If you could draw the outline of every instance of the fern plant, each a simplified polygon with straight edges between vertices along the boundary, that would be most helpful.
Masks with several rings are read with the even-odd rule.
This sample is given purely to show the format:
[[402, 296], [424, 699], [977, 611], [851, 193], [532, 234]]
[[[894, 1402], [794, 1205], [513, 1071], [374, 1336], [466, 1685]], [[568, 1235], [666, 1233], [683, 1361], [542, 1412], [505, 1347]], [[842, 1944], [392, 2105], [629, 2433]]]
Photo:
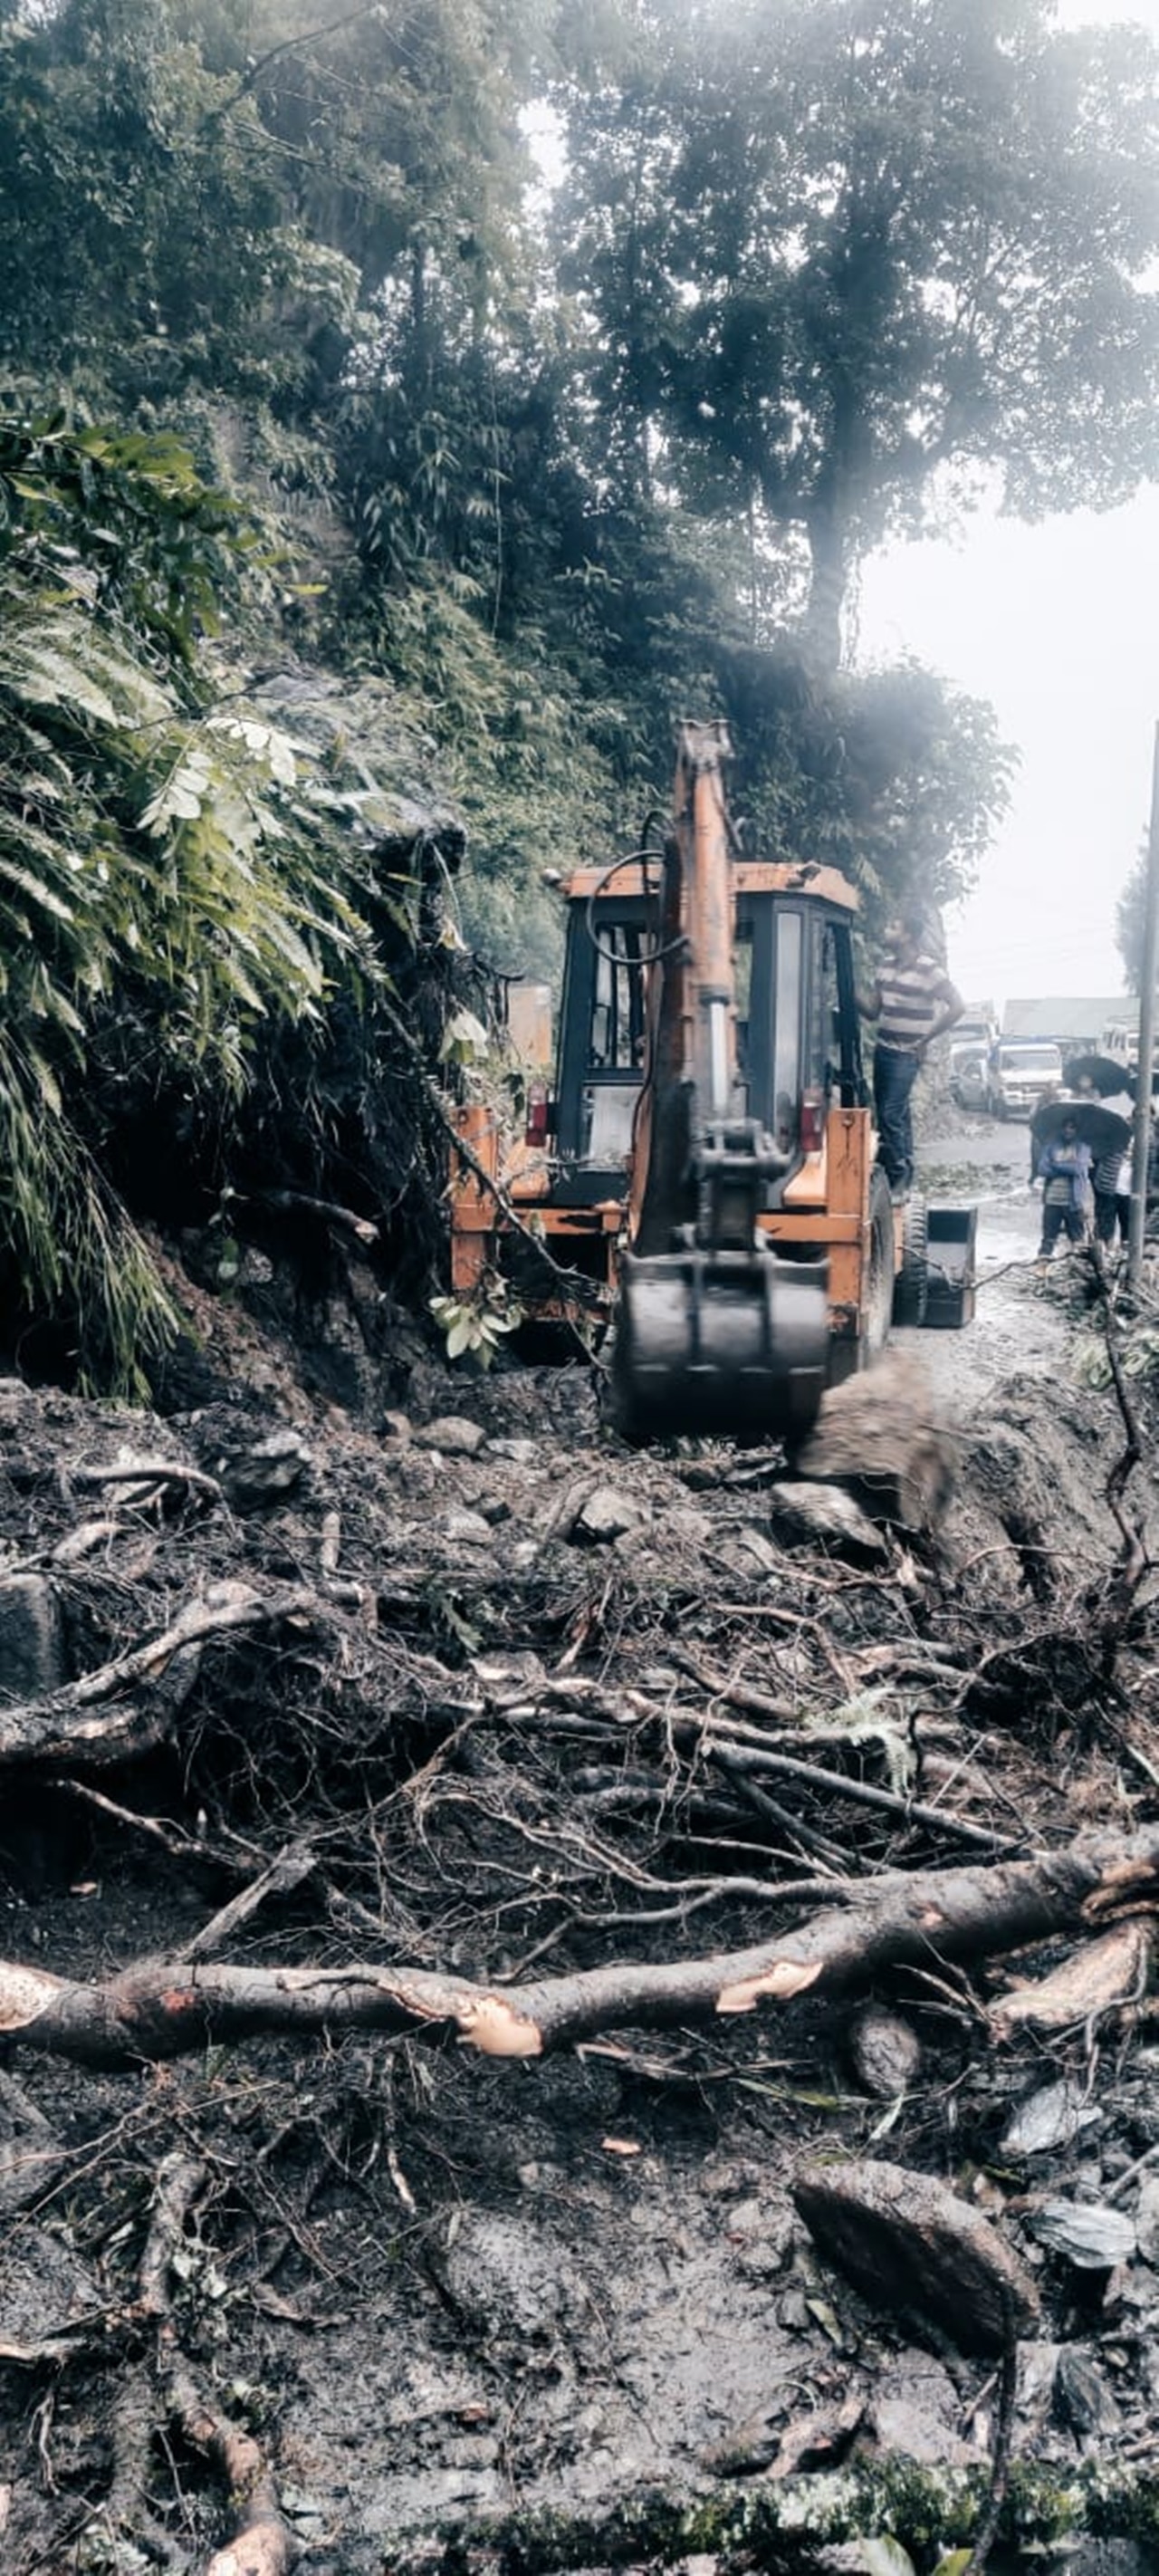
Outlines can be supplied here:
[[[68, 1321], [82, 1374], [139, 1392], [145, 1365], [178, 1326], [170, 1296], [103, 1172], [94, 1102], [130, 1039], [158, 1098], [168, 1090], [241, 1100], [270, 1024], [317, 1022], [336, 993], [355, 1009], [384, 977], [365, 910], [364, 855], [335, 806], [317, 756], [243, 706], [213, 704], [204, 646], [191, 662], [187, 640], [214, 582], [226, 519], [170, 442], [112, 441], [8, 422], [0, 433], [0, 996], [4, 1020], [0, 1068], [0, 1236], [24, 1311]], [[94, 524], [126, 528], [115, 576], [93, 572]], [[131, 493], [141, 530], [134, 557], [125, 515]]]

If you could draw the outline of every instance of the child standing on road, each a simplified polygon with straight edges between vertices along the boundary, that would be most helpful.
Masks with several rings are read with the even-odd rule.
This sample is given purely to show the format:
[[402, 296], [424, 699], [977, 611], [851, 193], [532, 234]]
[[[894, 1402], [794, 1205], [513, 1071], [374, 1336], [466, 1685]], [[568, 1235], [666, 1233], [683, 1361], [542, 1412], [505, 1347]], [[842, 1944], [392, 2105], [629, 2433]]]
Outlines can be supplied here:
[[1037, 1177], [1044, 1182], [1043, 1224], [1038, 1257], [1041, 1263], [1051, 1259], [1061, 1231], [1071, 1243], [1080, 1243], [1086, 1237], [1091, 1196], [1090, 1180], [1091, 1156], [1090, 1146], [1079, 1138], [1076, 1119], [1065, 1119], [1057, 1136], [1047, 1143], [1038, 1160]]

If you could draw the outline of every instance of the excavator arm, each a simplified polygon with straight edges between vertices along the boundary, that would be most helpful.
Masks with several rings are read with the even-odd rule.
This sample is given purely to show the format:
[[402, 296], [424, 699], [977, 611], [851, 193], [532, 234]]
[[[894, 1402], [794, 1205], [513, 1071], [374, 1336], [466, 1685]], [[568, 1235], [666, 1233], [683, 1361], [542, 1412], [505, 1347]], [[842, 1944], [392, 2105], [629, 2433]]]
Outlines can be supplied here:
[[828, 1324], [825, 1262], [778, 1256], [757, 1223], [770, 1191], [792, 1164], [759, 1120], [750, 1117], [737, 1066], [733, 837], [722, 776], [730, 745], [723, 724], [685, 724], [679, 736], [672, 835], [666, 845], [659, 933], [649, 972], [647, 1043], [629, 1203], [632, 1248], [624, 1257], [613, 1372], [618, 1425], [636, 1442], [690, 1432], [758, 1438], [802, 1437], [815, 1417], [825, 1382]]

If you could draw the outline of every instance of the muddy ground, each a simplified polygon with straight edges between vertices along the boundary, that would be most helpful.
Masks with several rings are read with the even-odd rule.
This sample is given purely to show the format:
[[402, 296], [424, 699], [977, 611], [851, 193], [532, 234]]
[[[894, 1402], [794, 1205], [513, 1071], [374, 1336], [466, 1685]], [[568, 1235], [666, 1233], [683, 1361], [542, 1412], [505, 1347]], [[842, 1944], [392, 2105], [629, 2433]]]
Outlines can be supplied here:
[[[861, 1523], [825, 1539], [782, 1500], [783, 1459], [701, 1442], [639, 1459], [614, 1442], [583, 1369], [452, 1376], [363, 1276], [303, 1316], [260, 1260], [222, 1298], [183, 1246], [200, 1329], [148, 1417], [9, 1380], [0, 1389], [0, 1617], [9, 1605], [0, 1876], [4, 1961], [74, 1982], [99, 2043], [78, 2063], [1, 1980], [0, 2549], [11, 2572], [208, 2567], [248, 2510], [260, 2576], [298, 2555], [315, 2576], [427, 2567], [859, 2565], [861, 2533], [895, 2531], [919, 2567], [974, 2536], [1007, 2431], [1013, 2450], [991, 2563], [1146, 2568], [1159, 2506], [1159, 2048], [1145, 1959], [1054, 2027], [1000, 2010], [1003, 1994], [1085, 1955], [1089, 1922], [1022, 1949], [977, 1943], [742, 2013], [611, 2014], [576, 2044], [518, 2062], [479, 2055], [452, 2014], [387, 2029], [215, 2038], [166, 2060], [106, 1999], [118, 1970], [191, 1955], [247, 1966], [390, 1964], [506, 1992], [627, 1961], [654, 1967], [742, 1950], [906, 1875], [1004, 1865], [1159, 1823], [1159, 1714], [1150, 1572], [1123, 1564], [1154, 1497], [1146, 1383], [1130, 1381], [1145, 1448], [1113, 1513], [1105, 1489], [1127, 1437], [1115, 1391], [1077, 1384], [1070, 1354], [1102, 1329], [1094, 1286], [1070, 1265], [1036, 1283], [1024, 1135], [964, 1121], [922, 1149], [936, 1187], [981, 1196], [983, 1289], [971, 1332], [898, 1337], [953, 1451], [956, 1496], [937, 1530]], [[994, 2346], [978, 2350], [955, 2289], [923, 2306], [886, 2243], [858, 2287], [802, 2220], [800, 2177], [867, 2161], [895, 2165], [992, 2225], [1033, 2299]], [[199, 1641], [120, 1665], [195, 1608]]]

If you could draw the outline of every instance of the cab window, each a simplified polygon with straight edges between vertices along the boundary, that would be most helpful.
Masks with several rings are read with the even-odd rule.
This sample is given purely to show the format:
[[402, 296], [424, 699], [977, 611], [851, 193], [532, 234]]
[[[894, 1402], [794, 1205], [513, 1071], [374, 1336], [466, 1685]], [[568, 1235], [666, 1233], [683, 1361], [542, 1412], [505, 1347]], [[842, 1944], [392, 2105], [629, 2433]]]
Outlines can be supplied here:
[[602, 924], [596, 958], [587, 1064], [588, 1072], [607, 1072], [640, 1067], [643, 1053], [644, 1019], [643, 979], [640, 962], [644, 933], [637, 924]]

